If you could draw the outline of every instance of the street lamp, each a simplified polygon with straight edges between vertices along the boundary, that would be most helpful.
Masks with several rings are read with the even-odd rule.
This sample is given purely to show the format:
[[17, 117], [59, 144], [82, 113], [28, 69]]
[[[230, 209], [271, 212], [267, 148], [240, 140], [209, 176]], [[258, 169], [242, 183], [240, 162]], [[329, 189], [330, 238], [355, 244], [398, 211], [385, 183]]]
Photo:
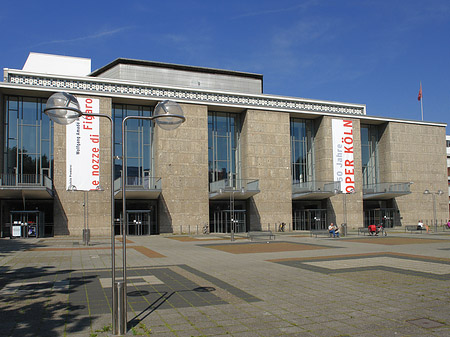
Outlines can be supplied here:
[[[126, 329], [127, 310], [126, 299], [127, 280], [126, 275], [126, 227], [128, 224], [126, 209], [126, 182], [127, 176], [126, 153], [126, 139], [125, 134], [126, 122], [131, 119], [154, 121], [160, 127], [165, 130], [173, 130], [179, 127], [186, 120], [184, 116], [182, 108], [175, 102], [166, 100], [157, 104], [154, 110], [153, 116], [148, 117], [144, 116], [127, 116], [122, 121], [122, 227], [123, 249], [123, 276], [124, 298], [118, 299], [124, 302], [122, 320], [125, 320], [123, 325]], [[120, 334], [124, 334], [121, 331]]]
[[[114, 139], [113, 132], [113, 119], [108, 115], [104, 114], [84, 113], [80, 110], [80, 106], [75, 96], [65, 92], [59, 92], [52, 95], [47, 101], [44, 113], [54, 122], [61, 125], [68, 125], [78, 120], [79, 117], [86, 115], [105, 118], [109, 119], [111, 127], [110, 131], [111, 139], [111, 154], [113, 154]], [[114, 223], [114, 162], [112, 159], [111, 164], [111, 241], [112, 275], [112, 302], [113, 312], [112, 319], [113, 333], [117, 335], [117, 324], [118, 320], [116, 315], [117, 311], [115, 288], [115, 246]], [[74, 187], [70, 188], [72, 185], [68, 188], [74, 191]]]
[[347, 199], [346, 195], [349, 194], [353, 194], [356, 192], [355, 189], [350, 189], [350, 191], [346, 193], [343, 192], [339, 189], [335, 189], [334, 192], [335, 196], [337, 194], [343, 194], [343, 225], [345, 226], [343, 230], [343, 236], [346, 236], [347, 232]]
[[435, 232], [437, 232], [437, 224], [436, 207], [436, 200], [435, 196], [437, 195], [439, 196], [443, 194], [444, 192], [441, 190], [436, 191], [438, 192], [431, 192], [427, 189], [422, 193], [426, 195], [432, 194], [433, 206], [433, 213], [435, 229]]
[[[126, 331], [127, 316], [126, 313], [126, 231], [124, 227], [126, 211], [125, 196], [125, 162], [126, 158], [124, 148], [125, 141], [124, 134], [124, 128], [126, 120], [131, 118], [151, 120], [155, 119], [158, 125], [164, 129], [172, 129], [177, 127], [186, 120], [182, 113], [182, 109], [177, 103], [169, 101], [162, 102], [157, 105], [154, 112], [154, 116], [150, 117], [138, 117], [130, 116], [125, 118], [122, 123], [122, 152], [123, 156], [122, 161], [122, 183], [123, 205], [122, 234], [123, 246], [123, 281], [116, 286], [115, 275], [116, 270], [115, 261], [115, 243], [114, 220], [114, 152], [113, 148], [114, 144], [114, 123], [112, 117], [106, 114], [88, 113], [84, 113], [80, 110], [80, 106], [75, 96], [65, 92], [59, 92], [52, 95], [47, 101], [44, 111], [54, 123], [64, 125], [68, 125], [76, 121], [80, 117], [84, 115], [96, 117], [106, 118], [110, 121], [111, 151], [112, 160], [111, 161], [111, 242], [112, 276], [112, 307], [113, 305], [112, 317], [113, 335], [124, 335]], [[116, 287], [120, 294], [120, 299], [116, 292]], [[119, 308], [119, 303], [123, 307]]]

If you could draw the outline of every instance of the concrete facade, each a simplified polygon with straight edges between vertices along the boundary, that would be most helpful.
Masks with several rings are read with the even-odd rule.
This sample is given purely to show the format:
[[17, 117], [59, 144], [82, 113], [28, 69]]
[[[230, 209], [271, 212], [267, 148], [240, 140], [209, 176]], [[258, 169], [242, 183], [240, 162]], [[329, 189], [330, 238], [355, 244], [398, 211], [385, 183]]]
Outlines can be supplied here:
[[155, 132], [155, 145], [156, 149], [155, 160], [156, 175], [162, 178], [162, 192], [159, 205], [160, 225], [161, 232], [188, 232], [189, 225], [193, 229], [208, 222], [208, 135], [207, 108], [202, 106], [184, 104], [183, 108], [187, 117], [186, 122], [178, 130], [168, 131], [157, 128]]
[[[91, 230], [92, 235], [109, 235], [111, 228], [111, 182], [111, 162], [112, 158], [111, 149], [111, 125], [109, 119], [97, 117], [100, 118], [100, 177], [101, 191], [68, 191], [66, 188], [66, 127], [55, 123], [54, 128], [54, 179], [53, 181], [55, 193], [54, 212], [54, 235], [80, 235], [87, 220], [87, 225]], [[111, 99], [104, 97], [100, 99], [100, 113], [111, 116]], [[84, 207], [87, 207], [87, 214], [85, 220], [85, 212]]]
[[[151, 110], [163, 99], [178, 101], [187, 119], [177, 130], [168, 131], [155, 127], [152, 142], [152, 176], [161, 178], [161, 190], [146, 190], [145, 186], [140, 197], [126, 197], [129, 209], [153, 208], [158, 211], [152, 221], [157, 229], [154, 233], [182, 233], [195, 232], [214, 221], [210, 205], [221, 202], [224, 214], [232, 214], [227, 195], [211, 187], [211, 149], [208, 118], [212, 113], [225, 112], [238, 116], [237, 144], [239, 156], [237, 160], [236, 179], [257, 182], [258, 189], [250, 190], [246, 187], [245, 194], [239, 197], [246, 215], [246, 231], [273, 229], [283, 221], [291, 229], [295, 229], [293, 214], [294, 210], [291, 147], [291, 122], [293, 118], [313, 121], [314, 181], [334, 181], [332, 119], [352, 121], [355, 191], [347, 194], [332, 192], [321, 198], [317, 190], [309, 191], [298, 203], [303, 203], [302, 215], [317, 209], [325, 209], [327, 222], [346, 223], [351, 228], [363, 227], [369, 221], [380, 221], [382, 212], [397, 220], [389, 226], [414, 225], [420, 219], [433, 221], [435, 214], [438, 221], [448, 221], [448, 195], [436, 192], [448, 190], [445, 137], [445, 124], [391, 119], [365, 115], [365, 105], [309, 100], [260, 94], [220, 92], [220, 77], [216, 78], [218, 87], [204, 89], [157, 87], [147, 83], [137, 84], [126, 79], [104, 78], [100, 69], [91, 76], [77, 77], [27, 73], [21, 70], [7, 69], [0, 90], [2, 123], [7, 124], [7, 97], [34, 97], [47, 99], [54, 91], [68, 91], [79, 97], [94, 97], [100, 99], [100, 113], [112, 116], [115, 104], [138, 106]], [[46, 196], [30, 191], [28, 187], [3, 185], [0, 191], [2, 230], [8, 226], [10, 210], [27, 209], [25, 199], [38, 209], [40, 200], [53, 204], [52, 222], [54, 235], [80, 235], [85, 223], [85, 193], [88, 200], [88, 222], [92, 237], [109, 235], [111, 231], [111, 189], [116, 188], [114, 219], [119, 220], [121, 212], [121, 188], [111, 186], [111, 127], [107, 118], [100, 118], [101, 191], [67, 191], [66, 186], [66, 127], [54, 124], [53, 147], [53, 186]], [[401, 184], [406, 189], [399, 193], [390, 195], [380, 190], [378, 196], [369, 195], [363, 182], [361, 131], [363, 125], [374, 125], [380, 134], [377, 142], [378, 184]], [[6, 153], [6, 130], [1, 128], [2, 145]], [[309, 229], [317, 229], [305, 218], [302, 223]], [[235, 76], [234, 80], [239, 81], [240, 73], [227, 72], [227, 76]], [[5, 175], [6, 157], [1, 157], [1, 161]], [[379, 218], [368, 219], [373, 212]], [[204, 75], [206, 69], [196, 69]], [[190, 67], [189, 71], [196, 72], [195, 67]], [[432, 194], [423, 194], [428, 189]]]
[[279, 112], [246, 110], [241, 136], [243, 150], [242, 157], [242, 166], [243, 176], [247, 179], [259, 179], [261, 192], [254, 196], [249, 201], [250, 223], [250, 230], [267, 230], [270, 224], [285, 222], [290, 224], [292, 209], [291, 194], [289, 136], [289, 114]]

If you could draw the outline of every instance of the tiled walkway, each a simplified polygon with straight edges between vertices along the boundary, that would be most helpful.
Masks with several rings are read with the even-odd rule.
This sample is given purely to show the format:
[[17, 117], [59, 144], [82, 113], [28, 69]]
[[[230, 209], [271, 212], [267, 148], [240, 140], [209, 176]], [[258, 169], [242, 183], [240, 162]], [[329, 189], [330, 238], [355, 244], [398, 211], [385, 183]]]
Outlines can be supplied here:
[[[390, 233], [389, 237], [359, 237], [355, 234], [342, 239], [312, 238], [295, 233], [278, 235], [275, 241], [251, 242], [243, 238], [234, 242], [223, 236], [169, 236], [131, 237], [127, 240], [128, 320], [129, 335], [175, 336], [450, 336], [450, 298], [448, 288], [450, 277], [450, 234], [416, 234]], [[82, 246], [77, 237], [19, 240], [0, 239], [0, 336], [106, 336], [110, 334], [112, 290], [110, 244], [107, 238], [94, 238], [90, 247]], [[122, 264], [122, 251], [119, 239], [116, 244], [116, 261], [119, 268]], [[121, 271], [118, 267], [116, 279], [121, 279]]]

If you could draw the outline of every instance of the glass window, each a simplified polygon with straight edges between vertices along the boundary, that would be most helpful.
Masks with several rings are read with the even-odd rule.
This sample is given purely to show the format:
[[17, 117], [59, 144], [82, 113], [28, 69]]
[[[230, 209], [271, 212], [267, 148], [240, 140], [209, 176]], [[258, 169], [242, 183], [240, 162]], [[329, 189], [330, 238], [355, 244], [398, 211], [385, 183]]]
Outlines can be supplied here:
[[19, 176], [26, 175], [34, 175], [34, 178], [27, 178], [27, 181], [41, 181], [37, 178], [41, 173], [52, 177], [53, 157], [53, 150], [52, 146], [53, 134], [53, 127], [51, 121], [43, 112], [45, 104], [44, 100], [40, 98], [12, 96], [5, 96], [7, 120], [5, 126], [4, 172], [8, 174], [13, 174]]
[[292, 182], [297, 183], [309, 182], [314, 180], [314, 132], [313, 121], [295, 118], [292, 118], [290, 123], [291, 143], [291, 160]]
[[239, 132], [236, 126], [239, 125], [239, 114], [216, 112], [210, 112], [208, 116], [208, 150], [209, 172], [209, 181], [212, 182], [222, 180], [228, 180], [231, 186], [235, 186], [235, 180], [240, 178], [239, 167], [240, 162], [239, 157]]
[[378, 183], [378, 165], [377, 150], [379, 138], [378, 128], [374, 125], [361, 125], [361, 154], [362, 162], [363, 184], [365, 185], [374, 184]]
[[[143, 176], [151, 176], [153, 151], [152, 148], [153, 126], [152, 121], [148, 121], [135, 119], [131, 119], [127, 121], [125, 132], [126, 140], [127, 171], [128, 181], [132, 181], [141, 182]], [[152, 108], [148, 106], [113, 104], [114, 133], [114, 152], [115, 156], [122, 157], [122, 119], [128, 116], [139, 116], [150, 117], [152, 114]], [[116, 179], [121, 176], [121, 168], [122, 164], [121, 160], [115, 159], [115, 169], [114, 174]]]

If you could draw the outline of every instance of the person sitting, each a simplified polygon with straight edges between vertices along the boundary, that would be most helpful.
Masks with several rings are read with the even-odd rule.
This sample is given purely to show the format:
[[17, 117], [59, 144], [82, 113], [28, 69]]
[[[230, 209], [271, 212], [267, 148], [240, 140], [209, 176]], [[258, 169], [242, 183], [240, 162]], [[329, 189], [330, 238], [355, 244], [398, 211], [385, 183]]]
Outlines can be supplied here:
[[340, 237], [339, 234], [339, 226], [338, 225], [334, 225], [334, 229], [335, 235], [339, 238]]
[[369, 235], [373, 235], [377, 236], [378, 234], [377, 228], [376, 225], [372, 224], [368, 226], [368, 229]]
[[417, 230], [421, 230], [426, 229], [426, 232], [429, 233], [429, 229], [428, 225], [426, 225], [421, 221], [423, 220], [419, 220], [418, 224], [417, 225]]
[[450, 229], [450, 219], [447, 223], [447, 228]]
[[336, 236], [335, 231], [335, 227], [333, 223], [331, 223], [328, 227], [328, 229], [331, 237], [332, 234], [333, 236], [334, 237]]
[[424, 224], [423, 224], [422, 220], [419, 220], [417, 226], [417, 230], [422, 230], [424, 228]]

